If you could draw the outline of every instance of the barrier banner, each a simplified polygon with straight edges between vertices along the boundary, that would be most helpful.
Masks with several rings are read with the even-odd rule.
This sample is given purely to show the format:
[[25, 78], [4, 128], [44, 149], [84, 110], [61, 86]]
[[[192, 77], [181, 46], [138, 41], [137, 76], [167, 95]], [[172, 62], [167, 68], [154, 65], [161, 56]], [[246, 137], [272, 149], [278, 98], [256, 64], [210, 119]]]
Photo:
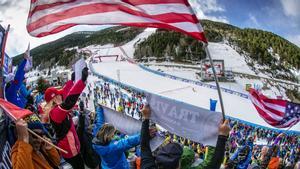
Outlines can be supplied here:
[[5, 30], [0, 24], [0, 56], [2, 56], [2, 48], [4, 44], [4, 40]]
[[3, 75], [4, 77], [8, 75], [8, 74], [12, 72], [12, 58], [10, 58], [5, 52], [4, 58], [3, 71]]
[[[213, 85], [206, 84], [201, 82], [187, 79], [175, 76], [165, 73], [156, 71], [157, 70], [153, 70], [143, 65], [139, 64], [138, 65], [139, 67], [147, 71], [151, 72], [155, 74], [160, 75], [164, 77], [170, 78], [174, 80], [181, 80], [179, 81], [195, 84], [199, 86], [202, 86], [207, 87], [211, 89], [217, 89], [217, 87]], [[227, 93], [233, 94], [237, 95], [246, 99], [248, 99], [248, 95], [246, 94], [245, 94], [238, 92], [230, 90], [225, 88], [221, 88], [221, 90]]]
[[[126, 115], [109, 108], [102, 106], [105, 119], [105, 122], [107, 122], [111, 124], [118, 130], [122, 133], [126, 134], [127, 135], [132, 135], [140, 133], [142, 124], [142, 122], [138, 120]], [[153, 151], [159, 147], [164, 141], [164, 138], [160, 136], [157, 136], [152, 139], [151, 138], [150, 145], [152, 151]]]
[[202, 143], [205, 145], [215, 146], [217, 141], [218, 133], [218, 127], [222, 118], [221, 112], [214, 112], [198, 107], [166, 98], [157, 95], [146, 93], [147, 102], [150, 104], [152, 115], [151, 119], [158, 124], [170, 132], [182, 137], [189, 139], [193, 141]]
[[0, 133], [1, 137], [0, 142], [0, 151], [1, 155], [0, 160], [0, 169], [11, 169], [12, 167], [11, 159], [10, 156], [11, 152], [11, 148], [14, 143], [15, 137], [14, 139], [13, 134], [10, 128], [9, 127], [10, 119], [4, 114], [2, 109], [0, 109]]

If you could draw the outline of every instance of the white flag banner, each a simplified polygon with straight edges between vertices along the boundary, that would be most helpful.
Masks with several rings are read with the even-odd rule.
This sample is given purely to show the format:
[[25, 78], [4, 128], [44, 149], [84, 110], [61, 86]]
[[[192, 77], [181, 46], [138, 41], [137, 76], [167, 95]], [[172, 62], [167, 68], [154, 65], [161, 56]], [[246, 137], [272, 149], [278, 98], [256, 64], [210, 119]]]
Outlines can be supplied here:
[[[114, 127], [122, 133], [126, 134], [127, 135], [132, 135], [140, 133], [142, 124], [142, 122], [138, 120], [124, 114], [111, 109], [104, 106], [102, 106], [103, 108], [105, 120], [105, 122], [112, 124]], [[164, 138], [160, 136], [156, 136], [155, 138], [151, 139], [150, 144], [151, 150], [153, 151], [156, 149], [163, 143], [164, 139]]]
[[82, 73], [83, 68], [87, 67], [87, 65], [84, 59], [82, 57], [81, 59], [77, 61], [73, 67], [73, 68], [75, 72], [75, 82], [76, 82], [81, 79]]
[[215, 146], [217, 141], [218, 133], [218, 127], [222, 119], [222, 114], [218, 112], [214, 112], [198, 107], [181, 102], [159, 96], [154, 94], [146, 93], [147, 101], [150, 105], [152, 113], [151, 119], [165, 129], [172, 133], [177, 135], [205, 145]]
[[29, 42], [28, 47], [24, 55], [26, 55], [27, 60], [24, 70], [27, 71], [28, 71], [33, 67], [32, 58], [30, 55], [30, 44]]

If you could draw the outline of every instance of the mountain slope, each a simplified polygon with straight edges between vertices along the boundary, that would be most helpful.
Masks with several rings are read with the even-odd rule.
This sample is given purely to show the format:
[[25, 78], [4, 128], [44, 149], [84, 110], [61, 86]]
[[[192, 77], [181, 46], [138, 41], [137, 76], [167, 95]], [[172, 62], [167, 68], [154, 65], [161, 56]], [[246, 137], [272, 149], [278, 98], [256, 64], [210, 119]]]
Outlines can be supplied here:
[[[143, 32], [144, 29], [138, 28], [129, 28], [117, 26], [94, 32], [79, 32], [71, 34], [52, 42], [42, 45], [31, 50], [31, 54], [33, 57], [34, 66], [40, 66], [41, 69], [51, 67], [57, 63], [58, 65], [69, 66], [78, 57], [76, 48], [82, 48], [91, 45], [102, 45], [112, 43], [110, 44], [121, 45], [129, 41], [134, 38], [139, 34]], [[14, 64], [18, 63], [21, 58], [22, 60], [22, 54], [14, 57]]]
[[[228, 24], [206, 20], [202, 20], [202, 24], [204, 28], [206, 36], [210, 42], [225, 42], [233, 48], [245, 58], [247, 64], [256, 72], [262, 72], [268, 76], [293, 81], [297, 80], [291, 71], [299, 71], [300, 65], [300, 48], [279, 36], [272, 33], [260, 30], [250, 29], [242, 29]], [[74, 33], [66, 36], [53, 42], [39, 46], [31, 51], [35, 66], [40, 66], [40, 68], [48, 68], [56, 64], [69, 66], [79, 57], [77, 49], [92, 45], [98, 45], [113, 44], [117, 46], [127, 43], [145, 30], [141, 28], [131, 28], [118, 26], [109, 28], [95, 32], [84, 32]], [[134, 55], [135, 59], [142, 61], [150, 57], [155, 58], [161, 61], [168, 60], [179, 62], [192, 63], [197, 62], [206, 57], [205, 53], [200, 42], [183, 34], [176, 32], [159, 29], [155, 33], [150, 36], [144, 41], [135, 45], [135, 50]], [[14, 61], [15, 64], [22, 57], [19, 54]]]

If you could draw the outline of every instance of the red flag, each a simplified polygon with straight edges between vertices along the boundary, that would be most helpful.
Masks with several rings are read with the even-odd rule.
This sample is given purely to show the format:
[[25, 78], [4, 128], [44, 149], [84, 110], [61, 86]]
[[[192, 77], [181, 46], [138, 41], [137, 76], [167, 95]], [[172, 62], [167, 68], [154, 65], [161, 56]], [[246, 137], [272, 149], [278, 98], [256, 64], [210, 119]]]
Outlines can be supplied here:
[[252, 102], [257, 110], [260, 116], [269, 124], [275, 127], [279, 128], [283, 128], [290, 127], [296, 124], [300, 121], [300, 104], [293, 103], [285, 100], [279, 99], [272, 99], [268, 98], [255, 90], [251, 88], [249, 92], [250, 92], [250, 98]]
[[203, 32], [203, 30], [196, 16], [187, 0], [87, 0], [53, 0], [49, 1], [41, 0], [31, 0], [31, 5], [28, 17], [27, 26], [27, 30], [32, 36], [41, 37], [60, 32], [76, 25], [118, 25], [142, 27], [149, 27], [162, 28], [182, 32], [204, 42], [207, 42]]
[[0, 106], [8, 116], [14, 120], [17, 120], [25, 117], [29, 115], [34, 114], [32, 112], [26, 109], [23, 109], [5, 100], [1, 98], [0, 99]]

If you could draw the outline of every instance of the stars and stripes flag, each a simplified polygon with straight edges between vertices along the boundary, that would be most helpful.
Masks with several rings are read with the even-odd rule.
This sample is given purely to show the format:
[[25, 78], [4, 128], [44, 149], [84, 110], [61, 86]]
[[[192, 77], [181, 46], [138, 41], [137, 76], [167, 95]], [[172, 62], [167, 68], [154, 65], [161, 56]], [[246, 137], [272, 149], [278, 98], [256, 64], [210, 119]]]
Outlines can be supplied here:
[[118, 25], [142, 27], [148, 27], [161, 28], [178, 31], [184, 33], [204, 42], [207, 42], [203, 32], [203, 30], [196, 16], [187, 0], [31, 0], [31, 4], [27, 24], [27, 29], [30, 35], [37, 37], [41, 37], [57, 33], [77, 25]]
[[300, 121], [300, 104], [290, 102], [285, 100], [277, 99], [272, 99], [268, 98], [262, 94], [251, 88], [249, 92], [250, 92], [250, 98], [252, 102], [257, 110], [260, 116], [269, 124], [277, 128], [284, 128], [291, 127], [296, 124]]

